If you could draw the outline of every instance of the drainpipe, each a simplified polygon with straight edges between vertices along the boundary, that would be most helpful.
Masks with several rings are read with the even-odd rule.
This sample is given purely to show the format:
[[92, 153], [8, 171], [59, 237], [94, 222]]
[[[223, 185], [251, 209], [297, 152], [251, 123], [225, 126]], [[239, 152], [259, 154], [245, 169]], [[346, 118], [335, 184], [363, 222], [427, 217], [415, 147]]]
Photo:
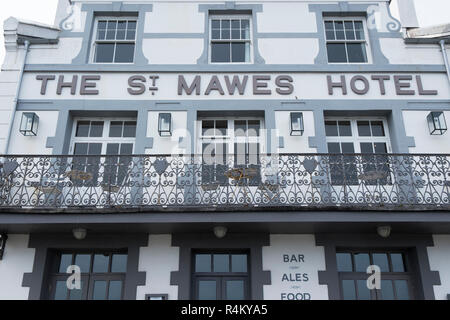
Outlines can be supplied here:
[[441, 40], [440, 43], [442, 53], [446, 68], [447, 75], [450, 85], [450, 64], [448, 58], [448, 57], [445, 46], [445, 40]]
[[12, 112], [11, 120], [9, 123], [6, 139], [6, 143], [3, 152], [5, 156], [8, 152], [10, 141], [13, 126], [15, 119], [15, 115], [17, 108], [19, 97], [20, 92], [23, 79], [24, 70], [28, 53], [30, 45], [30, 41], [26, 40], [25, 39], [24, 45], [25, 43], [25, 53], [19, 75], [19, 81], [18, 83], [14, 101], [14, 104]]

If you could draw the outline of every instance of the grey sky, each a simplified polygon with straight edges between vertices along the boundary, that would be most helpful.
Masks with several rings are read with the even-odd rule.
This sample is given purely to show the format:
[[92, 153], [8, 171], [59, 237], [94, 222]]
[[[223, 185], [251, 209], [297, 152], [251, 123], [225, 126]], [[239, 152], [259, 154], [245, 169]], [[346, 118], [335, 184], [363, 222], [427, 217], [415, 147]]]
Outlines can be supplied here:
[[[3, 21], [11, 16], [27, 20], [31, 20], [48, 24], [53, 24], [56, 10], [57, 0], [0, 0], [0, 24], [1, 28], [0, 37], [0, 66], [3, 62], [4, 53], [3, 36]], [[450, 23], [450, 0], [415, 0], [420, 26], [427, 26], [445, 23]]]

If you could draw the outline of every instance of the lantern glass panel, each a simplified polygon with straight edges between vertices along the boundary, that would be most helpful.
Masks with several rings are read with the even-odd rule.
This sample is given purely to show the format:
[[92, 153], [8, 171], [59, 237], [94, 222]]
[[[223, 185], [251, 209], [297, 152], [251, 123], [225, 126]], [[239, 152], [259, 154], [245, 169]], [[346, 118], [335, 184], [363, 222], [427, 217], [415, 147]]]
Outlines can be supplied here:
[[39, 119], [39, 117], [34, 113], [23, 113], [21, 122], [20, 129], [19, 131], [25, 136], [36, 136], [38, 131]]
[[172, 127], [171, 129], [172, 123], [171, 114], [169, 113], [159, 114], [159, 132], [160, 136], [171, 136], [172, 134]]
[[443, 112], [432, 112], [428, 115], [427, 120], [431, 136], [432, 135], [442, 135], [447, 131], [447, 127], [445, 117]]
[[303, 114], [301, 113], [291, 113], [291, 136], [297, 135], [303, 135], [304, 129]]

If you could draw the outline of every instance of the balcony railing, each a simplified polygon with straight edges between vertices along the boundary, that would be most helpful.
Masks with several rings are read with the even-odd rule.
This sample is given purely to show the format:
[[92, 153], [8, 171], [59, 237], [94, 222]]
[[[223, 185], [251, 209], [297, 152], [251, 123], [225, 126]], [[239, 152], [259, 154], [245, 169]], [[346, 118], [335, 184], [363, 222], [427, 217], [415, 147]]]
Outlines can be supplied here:
[[2, 156], [0, 166], [0, 208], [20, 208], [81, 209], [135, 208], [148, 209], [177, 208], [181, 210], [189, 208], [243, 209], [257, 207], [325, 208], [420, 209], [450, 209], [450, 155], [383, 154], [273, 154], [258, 156], [241, 164], [232, 156], [221, 156], [222, 162], [216, 159], [207, 161], [201, 156], [185, 155], [71, 156]]

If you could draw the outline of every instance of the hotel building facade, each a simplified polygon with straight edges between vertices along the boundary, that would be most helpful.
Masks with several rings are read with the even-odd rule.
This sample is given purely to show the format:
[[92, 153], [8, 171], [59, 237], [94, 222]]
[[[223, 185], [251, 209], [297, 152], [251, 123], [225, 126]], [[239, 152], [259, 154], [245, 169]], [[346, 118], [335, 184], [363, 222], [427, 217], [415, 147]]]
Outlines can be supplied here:
[[[446, 122], [450, 121], [449, 25], [419, 28], [412, 1], [365, 0], [327, 1], [300, 0], [218, 1], [213, 0], [143, 1], [59, 1], [54, 27], [9, 17], [4, 24], [6, 54], [0, 77], [0, 299], [172, 299], [298, 300], [371, 299], [447, 299], [450, 292], [450, 138]], [[366, 285], [372, 269], [382, 272], [380, 286], [372, 290]], [[66, 280], [79, 271], [81, 286], [69, 290]]]

